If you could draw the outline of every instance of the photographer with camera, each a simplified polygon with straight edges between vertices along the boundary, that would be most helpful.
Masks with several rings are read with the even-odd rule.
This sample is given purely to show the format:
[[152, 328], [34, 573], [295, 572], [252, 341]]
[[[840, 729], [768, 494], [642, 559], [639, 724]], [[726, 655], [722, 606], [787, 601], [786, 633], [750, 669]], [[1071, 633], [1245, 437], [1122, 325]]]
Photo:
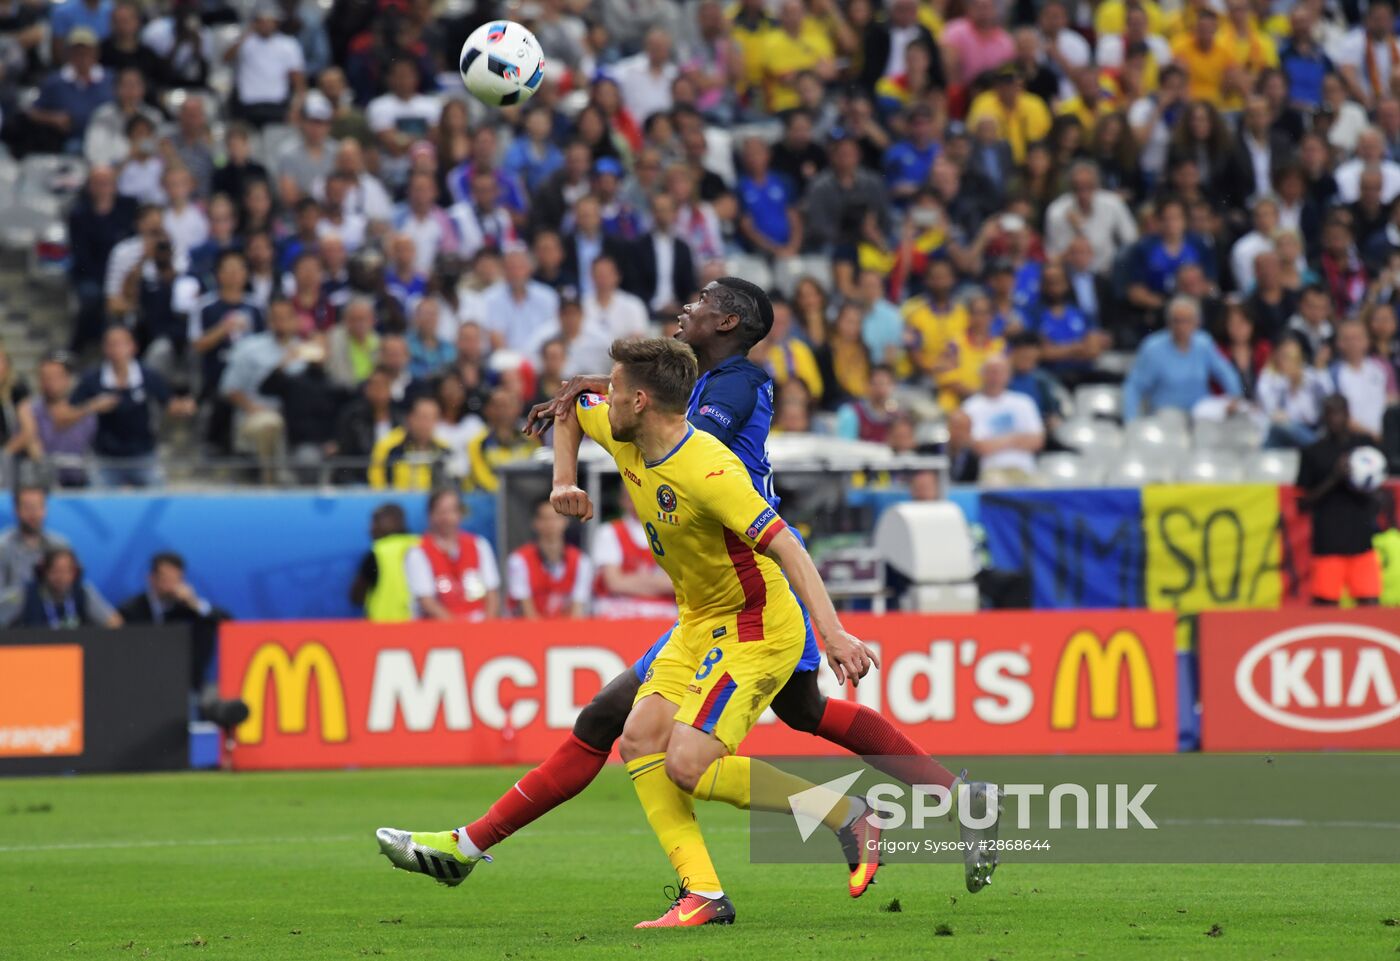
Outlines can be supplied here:
[[72, 406], [98, 413], [94, 449], [99, 458], [98, 477], [103, 486], [157, 487], [164, 480], [156, 455], [156, 432], [152, 405], [157, 404], [170, 417], [190, 417], [195, 413], [194, 400], [187, 396], [176, 396], [162, 376], [136, 360], [136, 342], [132, 333], [124, 327], [111, 327], [105, 333], [102, 344], [103, 363], [82, 376], [69, 402]]
[[144, 365], [172, 380], [187, 368], [185, 361], [188, 348], [188, 315], [198, 304], [200, 283], [177, 265], [175, 248], [168, 236], [162, 231], [151, 237], [151, 256], [127, 275], [123, 290], [123, 299], [135, 307], [134, 332]]

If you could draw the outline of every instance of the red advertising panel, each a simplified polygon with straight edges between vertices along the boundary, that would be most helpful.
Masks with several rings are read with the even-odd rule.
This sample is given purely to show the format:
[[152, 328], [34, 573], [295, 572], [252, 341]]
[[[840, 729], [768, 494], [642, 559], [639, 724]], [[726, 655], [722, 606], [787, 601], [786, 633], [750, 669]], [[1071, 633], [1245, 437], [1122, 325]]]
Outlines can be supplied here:
[[[223, 627], [220, 646], [222, 695], [246, 700], [252, 715], [236, 732], [235, 766], [245, 769], [538, 762], [555, 748], [580, 710], [605, 682], [624, 669], [669, 625], [648, 621], [500, 622], [473, 625], [422, 623], [380, 626], [359, 622], [234, 623]], [[933, 753], [1118, 753], [1174, 751], [1177, 737], [1173, 621], [1169, 613], [1103, 611], [932, 615], [847, 616], [846, 627], [878, 647], [885, 666], [854, 691], [842, 691], [824, 666], [822, 685], [832, 696], [852, 696], [895, 721]], [[744, 745], [749, 753], [830, 754], [837, 749], [817, 738], [788, 730], [768, 716]]]
[[1264, 612], [1208, 612], [1201, 614], [1199, 652], [1203, 750], [1400, 749], [1400, 613], [1382, 609], [1356, 610], [1296, 609]]

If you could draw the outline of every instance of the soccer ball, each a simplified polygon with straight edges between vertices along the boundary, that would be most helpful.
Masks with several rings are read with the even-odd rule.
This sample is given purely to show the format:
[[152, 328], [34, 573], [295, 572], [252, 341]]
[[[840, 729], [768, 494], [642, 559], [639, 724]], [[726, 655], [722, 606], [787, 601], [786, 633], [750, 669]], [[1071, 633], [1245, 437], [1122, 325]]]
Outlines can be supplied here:
[[494, 21], [481, 26], [470, 35], [462, 47], [459, 62], [460, 73], [467, 90], [483, 102], [492, 106], [511, 106], [529, 99], [537, 90], [543, 77], [544, 59], [540, 45], [533, 33], [520, 24], [509, 21]]
[[1358, 491], [1369, 492], [1377, 490], [1385, 480], [1387, 473], [1387, 462], [1382, 452], [1372, 446], [1362, 446], [1351, 450], [1348, 459], [1348, 474], [1350, 485]]

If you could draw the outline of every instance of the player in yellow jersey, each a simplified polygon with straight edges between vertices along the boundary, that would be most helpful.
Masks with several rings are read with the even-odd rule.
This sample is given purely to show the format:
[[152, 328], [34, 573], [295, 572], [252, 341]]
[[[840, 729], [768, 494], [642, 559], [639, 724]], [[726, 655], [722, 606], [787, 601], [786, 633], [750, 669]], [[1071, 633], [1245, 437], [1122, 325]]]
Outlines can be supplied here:
[[[680, 614], [679, 625], [646, 674], [618, 746], [648, 818], [681, 881], [681, 890], [665, 915], [637, 927], [664, 927], [733, 922], [735, 909], [723, 891], [693, 814], [693, 799], [722, 800], [743, 808], [788, 810], [786, 798], [812, 786], [764, 765], [761, 780], [768, 797], [753, 796], [750, 774], [763, 763], [734, 755], [739, 745], [789, 677], [803, 653], [806, 631], [794, 591], [806, 606], [839, 681], [858, 680], [878, 661], [862, 642], [845, 631], [805, 548], [756, 489], [738, 457], [711, 435], [694, 429], [686, 420], [688, 401], [699, 371], [690, 347], [671, 339], [615, 341], [608, 399], [585, 393], [577, 402], [575, 419], [556, 419], [553, 505], [562, 514], [587, 519], [593, 512], [587, 494], [577, 487], [577, 447], [585, 433], [614, 456], [658, 563], [672, 578]], [[864, 841], [877, 841], [879, 832], [863, 817], [864, 802], [853, 798], [832, 808], [833, 830], [854, 825]]]

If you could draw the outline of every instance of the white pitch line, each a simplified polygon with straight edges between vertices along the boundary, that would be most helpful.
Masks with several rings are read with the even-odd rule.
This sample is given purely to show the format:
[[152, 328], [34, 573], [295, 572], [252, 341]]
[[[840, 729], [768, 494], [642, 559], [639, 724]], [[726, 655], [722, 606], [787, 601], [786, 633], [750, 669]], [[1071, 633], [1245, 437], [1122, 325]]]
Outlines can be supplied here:
[[70, 843], [0, 846], [0, 853], [136, 849], [193, 846], [204, 847], [319, 842], [333, 842], [354, 840], [357, 836], [342, 835], [338, 836], [311, 836], [276, 838], [203, 839], [181, 840], [173, 839]]
[[[245, 846], [366, 841], [373, 840], [372, 830], [361, 834], [349, 835], [279, 837], [246, 837], [234, 839], [169, 839], [18, 845], [0, 846], [0, 854], [11, 853], [144, 849], [152, 848]], [[530, 830], [524, 839], [554, 836], [596, 836], [596, 830]], [[610, 829], [609, 835], [638, 836], [650, 836], [653, 832], [648, 828]], [[745, 832], [748, 828], [721, 826], [712, 826], [705, 829], [707, 835]]]
[[[0, 854], [40, 852], [153, 849], [176, 847], [205, 847], [246, 846], [365, 841], [373, 836], [369, 831], [361, 834], [316, 836], [173, 839], [92, 842], [0, 846]], [[1300, 819], [1245, 819], [1208, 818], [1204, 819], [1160, 819], [1159, 824], [1181, 827], [1227, 826], [1320, 829], [1400, 830], [1400, 822], [1342, 821], [1308, 821]], [[533, 829], [523, 837], [527, 840], [539, 837], [593, 835], [597, 833], [590, 830]], [[717, 825], [704, 828], [707, 835], [749, 832], [748, 828]], [[648, 836], [652, 833], [649, 828], [611, 829], [610, 835]], [[769, 828], [762, 833], [774, 833], [775, 829]], [[1067, 829], [1066, 836], [1077, 832]]]

